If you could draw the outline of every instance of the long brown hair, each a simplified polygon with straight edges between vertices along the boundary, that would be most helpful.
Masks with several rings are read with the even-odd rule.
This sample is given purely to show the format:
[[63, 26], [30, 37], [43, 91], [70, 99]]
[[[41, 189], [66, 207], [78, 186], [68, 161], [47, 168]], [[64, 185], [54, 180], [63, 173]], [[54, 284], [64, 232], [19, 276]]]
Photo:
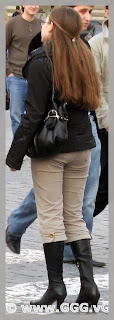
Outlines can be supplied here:
[[[80, 38], [80, 34], [82, 26], [82, 21], [80, 15], [76, 11], [71, 8], [67, 7], [60, 7], [52, 9], [49, 15], [49, 22], [54, 22], [54, 28], [51, 39], [52, 53], [53, 66], [54, 78], [55, 87], [59, 93], [59, 98], [64, 101], [72, 103], [77, 107], [80, 107], [85, 110], [94, 110], [99, 107], [100, 103], [100, 87], [94, 59], [92, 55], [91, 51], [88, 47]], [[47, 41], [46, 46], [47, 51], [49, 43]]]

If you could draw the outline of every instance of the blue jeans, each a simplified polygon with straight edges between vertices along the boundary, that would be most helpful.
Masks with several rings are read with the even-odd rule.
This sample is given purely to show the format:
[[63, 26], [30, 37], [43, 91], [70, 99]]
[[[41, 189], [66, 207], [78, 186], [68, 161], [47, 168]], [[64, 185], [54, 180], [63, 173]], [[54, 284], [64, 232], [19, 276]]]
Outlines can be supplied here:
[[[84, 219], [86, 222], [87, 227], [90, 232], [92, 231], [93, 221], [93, 214], [95, 205], [95, 201], [98, 187], [99, 180], [100, 158], [100, 141], [97, 134], [96, 125], [94, 121], [93, 120], [93, 116], [90, 116], [90, 120], [92, 124], [92, 131], [95, 138], [96, 144], [96, 148], [92, 149], [92, 155], [90, 167], [85, 189], [83, 205], [83, 215]], [[37, 218], [37, 213], [36, 206], [35, 202], [34, 189], [31, 189], [29, 193], [23, 201], [19, 208], [13, 211], [10, 216], [9, 219], [8, 228], [11, 233], [18, 237], [21, 237], [26, 230], [29, 225]], [[69, 248], [69, 246], [66, 247]]]
[[99, 184], [100, 168], [100, 163], [101, 149], [101, 145], [100, 140], [98, 137], [97, 131], [96, 124], [94, 120], [92, 115], [90, 115], [90, 120], [92, 127], [92, 133], [95, 139], [96, 145], [96, 147], [92, 149], [91, 156], [91, 163], [90, 165], [88, 177], [86, 183], [84, 195], [82, 211], [84, 221], [86, 222], [86, 225], [89, 231], [92, 232], [93, 222], [93, 213], [94, 213], [96, 197]]
[[8, 230], [14, 235], [18, 237], [21, 237], [26, 230], [29, 225], [32, 224], [37, 217], [37, 213], [36, 204], [35, 200], [34, 189], [32, 188], [25, 198], [21, 204], [18, 209], [14, 210], [11, 214], [9, 218], [8, 225]]
[[11, 123], [13, 134], [14, 135], [18, 127], [21, 120], [21, 115], [24, 114], [24, 108], [25, 100], [27, 89], [27, 80], [20, 78], [16, 76], [6, 77], [6, 83], [7, 89], [10, 99], [10, 111]]

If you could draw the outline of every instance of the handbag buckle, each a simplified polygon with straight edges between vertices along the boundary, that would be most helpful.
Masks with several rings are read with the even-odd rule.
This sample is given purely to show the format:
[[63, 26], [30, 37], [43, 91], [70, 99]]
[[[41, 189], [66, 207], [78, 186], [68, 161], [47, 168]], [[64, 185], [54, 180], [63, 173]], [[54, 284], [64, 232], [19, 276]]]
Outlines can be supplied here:
[[45, 121], [50, 118], [55, 118], [59, 119], [60, 117], [55, 109], [53, 109], [49, 111], [46, 118], [43, 120]]

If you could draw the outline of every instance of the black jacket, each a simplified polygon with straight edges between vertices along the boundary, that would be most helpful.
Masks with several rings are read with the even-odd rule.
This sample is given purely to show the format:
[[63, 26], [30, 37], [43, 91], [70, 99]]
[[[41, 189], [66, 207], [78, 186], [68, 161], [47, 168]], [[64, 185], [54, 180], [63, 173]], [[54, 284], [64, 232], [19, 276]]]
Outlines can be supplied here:
[[[29, 45], [28, 51], [28, 55], [34, 50], [41, 46], [43, 44], [41, 40], [41, 30], [31, 41]], [[87, 32], [85, 31], [83, 31], [80, 35], [81, 38], [84, 42], [89, 48], [91, 51], [91, 48], [87, 39], [86, 40], [86, 36]], [[96, 125], [98, 136], [99, 138], [99, 131], [97, 119], [95, 111], [91, 111], [90, 113], [93, 117], [96, 124]], [[99, 21], [98, 23], [96, 26], [97, 28], [97, 25], [99, 26]], [[95, 35], [94, 34], [92, 35], [91, 36], [91, 37]], [[93, 23], [92, 21], [91, 24]]]
[[[51, 68], [46, 55], [45, 50], [43, 44], [41, 47], [33, 51], [29, 57], [29, 59], [25, 66], [23, 70], [23, 75], [28, 81], [28, 87], [27, 94], [25, 102], [25, 106], [26, 114], [23, 115], [21, 122], [15, 134], [11, 147], [9, 151], [6, 159], [6, 163], [8, 166], [18, 170], [20, 169], [25, 155], [27, 151], [28, 147], [31, 142], [36, 131], [40, 126], [43, 120], [47, 113], [50, 109], [51, 104], [52, 86], [52, 79]], [[61, 152], [71, 152], [80, 151], [88, 149], [95, 147], [95, 141], [92, 134], [91, 125], [88, 116], [88, 112], [80, 110], [72, 105], [67, 105], [68, 117], [69, 118], [68, 125], [68, 141]], [[49, 54], [51, 58], [51, 51]]]

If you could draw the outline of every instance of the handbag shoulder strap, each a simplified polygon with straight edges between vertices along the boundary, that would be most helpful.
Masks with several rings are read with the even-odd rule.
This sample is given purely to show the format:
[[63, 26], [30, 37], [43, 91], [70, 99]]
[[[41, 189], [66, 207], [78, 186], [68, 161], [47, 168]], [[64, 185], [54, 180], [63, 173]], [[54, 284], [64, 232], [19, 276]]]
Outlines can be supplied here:
[[[55, 92], [54, 79], [54, 72], [52, 67], [52, 102], [56, 111], [57, 111], [57, 105], [55, 101]], [[60, 101], [62, 102], [64, 109], [67, 104], [67, 102]]]

